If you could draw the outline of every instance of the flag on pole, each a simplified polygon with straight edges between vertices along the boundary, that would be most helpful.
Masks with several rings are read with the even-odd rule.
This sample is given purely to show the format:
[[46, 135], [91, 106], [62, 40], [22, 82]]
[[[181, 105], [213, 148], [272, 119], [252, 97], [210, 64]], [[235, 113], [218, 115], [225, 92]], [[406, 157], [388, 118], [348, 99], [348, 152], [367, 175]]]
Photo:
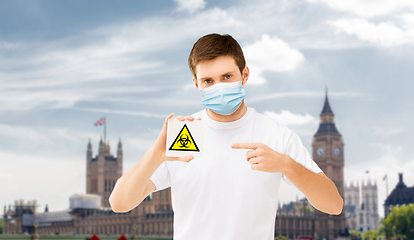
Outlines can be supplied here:
[[104, 124], [105, 122], [105, 118], [102, 118], [95, 123], [93, 124], [96, 126], [100, 126]]
[[385, 174], [384, 178], [383, 176], [383, 181], [387, 178], [387, 174]]

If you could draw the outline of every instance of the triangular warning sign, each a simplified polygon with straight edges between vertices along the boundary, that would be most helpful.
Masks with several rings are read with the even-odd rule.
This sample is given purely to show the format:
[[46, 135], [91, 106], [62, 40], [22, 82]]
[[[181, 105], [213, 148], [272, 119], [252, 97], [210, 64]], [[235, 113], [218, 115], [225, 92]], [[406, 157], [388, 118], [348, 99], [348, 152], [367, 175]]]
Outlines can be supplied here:
[[191, 134], [186, 124], [185, 123], [183, 127], [169, 149], [170, 150], [189, 151], [198, 151], [199, 153], [199, 148], [198, 148], [196, 143]]

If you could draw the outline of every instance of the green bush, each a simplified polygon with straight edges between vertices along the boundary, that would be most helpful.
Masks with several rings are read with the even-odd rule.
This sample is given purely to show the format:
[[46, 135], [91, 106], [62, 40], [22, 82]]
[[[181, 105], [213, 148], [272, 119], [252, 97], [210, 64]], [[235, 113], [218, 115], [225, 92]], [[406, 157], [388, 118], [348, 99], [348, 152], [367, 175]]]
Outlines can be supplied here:
[[380, 237], [378, 230], [371, 230], [364, 232], [362, 235], [362, 239], [365, 240], [379, 240], [381, 239], [381, 235]]
[[409, 204], [411, 205], [397, 207], [393, 207], [391, 213], [387, 218], [382, 221], [382, 224], [379, 230], [388, 240], [393, 237], [396, 238], [414, 239], [414, 204]]

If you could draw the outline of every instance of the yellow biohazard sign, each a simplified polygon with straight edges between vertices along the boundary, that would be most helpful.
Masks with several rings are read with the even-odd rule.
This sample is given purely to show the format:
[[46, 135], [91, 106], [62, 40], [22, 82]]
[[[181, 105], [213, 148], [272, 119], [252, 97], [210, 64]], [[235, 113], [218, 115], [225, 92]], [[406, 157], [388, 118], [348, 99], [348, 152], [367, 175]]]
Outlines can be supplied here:
[[200, 151], [186, 124], [185, 123], [178, 135], [173, 142], [169, 149], [170, 150], [189, 151], [194, 151], [198, 152]]

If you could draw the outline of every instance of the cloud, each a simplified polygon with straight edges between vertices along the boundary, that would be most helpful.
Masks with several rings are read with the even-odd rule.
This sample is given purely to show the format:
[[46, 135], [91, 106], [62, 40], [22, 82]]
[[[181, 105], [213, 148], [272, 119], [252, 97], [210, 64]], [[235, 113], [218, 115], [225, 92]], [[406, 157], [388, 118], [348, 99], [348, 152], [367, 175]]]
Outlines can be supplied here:
[[263, 113], [269, 117], [277, 122], [287, 126], [299, 134], [302, 139], [307, 139], [315, 133], [317, 125], [318, 125], [318, 120], [314, 117], [308, 114], [296, 114], [286, 110], [282, 110], [281, 113], [277, 113], [270, 111], [264, 111]]
[[285, 42], [277, 37], [270, 38], [268, 34], [263, 34], [262, 39], [254, 43], [243, 48], [243, 49], [247, 63], [250, 69], [250, 75], [248, 83], [251, 84], [262, 84], [266, 82], [262, 75], [263, 71], [273, 71], [277, 72], [290, 71], [294, 69], [298, 66], [300, 62], [304, 60], [304, 55], [297, 50], [292, 48]]
[[[80, 161], [73, 157], [69, 158], [66, 156], [59, 156], [59, 160], [55, 157], [41, 155], [37, 155], [32, 153], [12, 152], [2, 151], [0, 148], [0, 159], [8, 160], [6, 164], [2, 162], [2, 171], [6, 172], [15, 177], [5, 177], [2, 181], [3, 185], [8, 187], [0, 188], [0, 193], [2, 196], [2, 204], [12, 204], [17, 199], [36, 199], [40, 205], [48, 204], [50, 210], [54, 211], [68, 208], [68, 202], [69, 196], [76, 192], [80, 191], [85, 192], [85, 181], [86, 165], [79, 166]], [[57, 194], [61, 196], [57, 198], [49, 195]]]
[[377, 149], [375, 150], [381, 155], [384, 160], [384, 162], [387, 157], [394, 158], [399, 158], [403, 152], [403, 148], [401, 145], [397, 145], [386, 143], [372, 143], [368, 144], [368, 146], [373, 149]]
[[399, 134], [403, 132], [404, 132], [405, 129], [401, 127], [399, 128], [390, 128], [374, 127], [374, 134], [380, 135], [383, 136], [390, 136]]
[[405, 11], [409, 9], [409, 10], [414, 11], [414, 1], [410, 0], [392, 0], [394, 1], [386, 0], [348, 0], [344, 1], [332, 0], [308, 0], [308, 2], [315, 3], [320, 3], [325, 4], [330, 7], [336, 10], [350, 12], [356, 14], [360, 16], [369, 18], [371, 17], [380, 16], [403, 10]]
[[314, 117], [308, 114], [304, 115], [296, 114], [291, 113], [291, 112], [286, 110], [282, 110], [280, 114], [274, 113], [275, 112], [267, 111], [263, 112], [264, 114], [268, 116], [272, 119], [278, 122], [288, 126], [289, 125], [300, 125], [313, 124], [317, 124], [318, 120]]
[[383, 22], [376, 24], [370, 22], [364, 19], [359, 18], [351, 19], [341, 19], [329, 22], [329, 24], [335, 28], [338, 33], [343, 32], [350, 35], [354, 35], [361, 40], [376, 44], [385, 47], [389, 47], [401, 45], [406, 44], [414, 44], [414, 14], [404, 14], [399, 16], [402, 22], [402, 27], [398, 27], [393, 23], [389, 21]]
[[168, 116], [166, 115], [159, 114], [148, 112], [135, 111], [117, 110], [106, 109], [88, 108], [72, 108], [75, 110], [85, 111], [92, 112], [107, 113], [125, 115], [139, 116], [156, 118], [163, 119], [164, 119]]
[[203, 1], [205, 0], [175, 0], [173, 1], [177, 3], [177, 10], [180, 11], [188, 11], [189, 13], [193, 13], [199, 10], [204, 8], [206, 4], [207, 3]]
[[[42, 108], [69, 108], [82, 101], [97, 99], [107, 99], [108, 95], [113, 96], [115, 92], [128, 97], [125, 93], [138, 92], [149, 93], [153, 87], [160, 91], [160, 83], [148, 84], [148, 76], [152, 79], [167, 75], [171, 76], [172, 72], [177, 71], [176, 62], [166, 64], [165, 54], [170, 51], [177, 51], [184, 48], [190, 49], [190, 41], [196, 36], [200, 36], [208, 32], [215, 31], [227, 32], [231, 29], [236, 29], [243, 26], [243, 22], [236, 19], [225, 11], [218, 8], [213, 8], [201, 12], [189, 20], [188, 16], [174, 16], [166, 15], [126, 22], [119, 22], [65, 38], [43, 42], [0, 42], [0, 82], [2, 87], [0, 91], [0, 111], [11, 110], [28, 110]], [[173, 86], [177, 82], [171, 80], [161, 87], [166, 88]], [[162, 58], [157, 57], [161, 52]], [[187, 59], [183, 58], [184, 65]], [[112, 83], [117, 80], [117, 84]]]
[[62, 141], [75, 143], [82, 139], [87, 139], [88, 133], [75, 132], [66, 128], [55, 128], [35, 127], [23, 126], [3, 124], [0, 123], [0, 133], [4, 138], [2, 139], [8, 139], [8, 141], [15, 139], [19, 141], [24, 141], [27, 145], [31, 145], [37, 143], [40, 145], [55, 145], [55, 147], [61, 144]]
[[4, 172], [0, 172], [0, 179], [4, 180], [4, 181], [8, 180], [9, 181], [13, 179], [13, 178], [12, 174]]
[[[309, 91], [301, 91], [299, 92], [285, 92], [262, 95], [260, 95], [252, 96], [250, 99], [250, 96], [248, 100], [250, 103], [254, 102], [258, 102], [267, 100], [272, 99], [287, 98], [291, 97], [298, 98], [320, 98], [325, 96], [325, 93], [323, 93], [319, 91], [315, 92]], [[338, 98], [351, 98], [371, 96], [372, 95], [368, 93], [358, 92], [330, 92], [329, 95]]]

